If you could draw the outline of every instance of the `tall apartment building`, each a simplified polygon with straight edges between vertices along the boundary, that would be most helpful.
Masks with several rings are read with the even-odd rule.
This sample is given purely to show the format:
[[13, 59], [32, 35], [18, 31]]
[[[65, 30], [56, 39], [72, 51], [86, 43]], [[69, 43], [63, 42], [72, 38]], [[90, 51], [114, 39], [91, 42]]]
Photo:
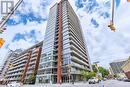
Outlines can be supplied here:
[[47, 29], [46, 29], [42, 53], [42, 57], [40, 61], [40, 66], [38, 71], [37, 80], [37, 81], [42, 83], [43, 82], [49, 83], [50, 82], [54, 83], [67, 82], [74, 80], [79, 81], [81, 78], [80, 71], [82, 70], [86, 70], [90, 71], [91, 69], [91, 67], [88, 54], [84, 40], [81, 28], [80, 22], [76, 14], [68, 1], [69, 0], [62, 0], [58, 3], [57, 3], [53, 6], [50, 9], [49, 17], [47, 25]]
[[0, 79], [1, 83], [4, 84], [6, 80], [6, 77], [5, 77], [7, 73], [10, 62], [11, 58], [13, 58], [17, 56], [17, 53], [21, 52], [21, 50], [14, 50], [16, 51], [9, 50], [5, 57], [5, 61], [2, 62], [4, 62], [1, 70]]
[[10, 64], [11, 65], [12, 65], [8, 70], [5, 77], [6, 77], [6, 81], [8, 82], [15, 81], [19, 81], [23, 83], [26, 83], [30, 76], [34, 74], [35, 76], [37, 73], [38, 68], [39, 64], [39, 61], [41, 57], [41, 53], [43, 42], [41, 42], [37, 44], [28, 49], [25, 50], [18, 54], [17, 55], [16, 57], [11, 58], [9, 62]]

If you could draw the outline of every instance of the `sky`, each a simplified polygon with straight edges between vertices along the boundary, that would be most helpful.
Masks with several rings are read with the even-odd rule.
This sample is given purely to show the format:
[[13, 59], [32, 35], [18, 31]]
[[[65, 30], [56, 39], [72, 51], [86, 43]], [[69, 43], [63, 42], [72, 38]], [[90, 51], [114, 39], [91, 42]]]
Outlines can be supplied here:
[[[116, 29], [116, 32], [113, 32], [107, 27], [111, 19], [111, 0], [69, 0], [69, 1], [77, 15], [78, 15], [82, 28], [83, 33], [90, 58], [91, 62], [92, 63], [96, 61], [99, 61], [101, 66], [109, 68], [108, 67], [110, 62], [111, 62], [118, 59], [128, 58], [128, 56], [130, 56], [130, 21], [130, 3], [127, 2], [127, 0], [115, 0], [116, 5], [115, 10], [115, 16], [114, 21]], [[6, 55], [9, 49], [13, 50], [20, 49], [26, 49], [30, 47], [40, 41], [44, 40], [44, 38], [47, 22], [49, 12], [49, 8], [53, 6], [59, 0], [23, 0], [23, 2], [18, 8], [14, 14], [8, 21], [6, 25], [7, 29], [3, 34], [0, 34], [0, 38], [1, 37], [5, 39], [5, 43], [3, 47], [1, 48], [0, 49], [0, 66], [3, 64], [6, 58]], [[0, 19], [3, 15], [0, 14]]]

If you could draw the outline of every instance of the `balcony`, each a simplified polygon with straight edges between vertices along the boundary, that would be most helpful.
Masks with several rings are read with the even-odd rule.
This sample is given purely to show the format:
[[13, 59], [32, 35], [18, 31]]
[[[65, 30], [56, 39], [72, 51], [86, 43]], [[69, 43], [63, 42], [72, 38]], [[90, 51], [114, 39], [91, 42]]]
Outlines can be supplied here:
[[28, 60], [22, 60], [18, 62], [13, 64], [15, 66], [17, 66], [21, 64], [26, 64], [26, 61]]
[[80, 68], [85, 69], [85, 67], [86, 66], [82, 65], [72, 62], [72, 66]]
[[76, 54], [76, 56], [80, 57], [80, 59], [86, 62], [88, 62], [88, 60], [86, 58], [88, 57], [84, 55], [79, 51], [81, 50], [76, 49], [76, 46], [75, 48], [72, 44], [71, 47], [73, 49], [72, 52]]
[[80, 64], [87, 65], [89, 65], [87, 63], [74, 56], [72, 56], [72, 60]]
[[19, 71], [24, 70], [24, 66], [23, 68], [13, 69], [15, 70], [10, 70], [6, 73], [8, 74], [13, 73]]

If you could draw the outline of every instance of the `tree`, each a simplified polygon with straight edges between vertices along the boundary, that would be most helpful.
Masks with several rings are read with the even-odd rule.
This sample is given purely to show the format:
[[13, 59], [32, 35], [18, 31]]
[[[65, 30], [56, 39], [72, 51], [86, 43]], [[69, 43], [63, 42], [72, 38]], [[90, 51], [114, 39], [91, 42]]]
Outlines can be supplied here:
[[92, 68], [95, 73], [99, 72], [98, 71], [96, 67], [96, 65], [92, 65]]
[[80, 73], [82, 75], [83, 81], [84, 79], [85, 81], [86, 73], [83, 69]]
[[89, 72], [90, 77], [96, 77], [96, 73], [94, 72]]
[[103, 78], [108, 76], [109, 75], [109, 71], [106, 69], [102, 67], [98, 67], [98, 69], [97, 71], [97, 69], [95, 65], [92, 65], [92, 68], [95, 73], [97, 73], [98, 71], [99, 69], [99, 74], [100, 73], [101, 73]]
[[116, 78], [120, 78], [120, 76], [118, 74], [114, 74], [113, 77]]
[[99, 72], [101, 73], [103, 78], [108, 76], [109, 75], [109, 71], [106, 69], [102, 67], [99, 67]]
[[117, 74], [114, 74], [113, 77], [116, 78], [118, 77]]
[[82, 75], [84, 80], [87, 80], [91, 78], [96, 76], [96, 73], [95, 72], [83, 71], [85, 70], [81, 71], [81, 75]]
[[31, 84], [35, 84], [36, 75], [34, 73], [30, 75], [27, 81], [27, 83]]

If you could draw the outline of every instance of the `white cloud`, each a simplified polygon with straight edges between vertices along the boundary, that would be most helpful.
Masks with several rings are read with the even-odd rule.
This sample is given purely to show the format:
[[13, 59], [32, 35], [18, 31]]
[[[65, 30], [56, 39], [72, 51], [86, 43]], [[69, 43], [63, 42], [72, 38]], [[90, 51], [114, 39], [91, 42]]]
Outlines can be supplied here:
[[[110, 18], [106, 18], [104, 19], [101, 15], [100, 17], [101, 12], [106, 12], [110, 13], [110, 9], [109, 7], [104, 5], [104, 2], [106, 2], [106, 0], [97, 0], [100, 4], [99, 9], [95, 10], [92, 14], [86, 13], [85, 7], [78, 9], [77, 8], [75, 5], [75, 0], [69, 0], [76, 13], [77, 13], [80, 19], [82, 27], [86, 42], [87, 42], [88, 51], [92, 62], [99, 60], [101, 65], [108, 67], [108, 63], [116, 59], [120, 59], [128, 57], [130, 54], [130, 49], [129, 51], [130, 45], [130, 34], [129, 36], [130, 31], [129, 27], [130, 16], [130, 12], [128, 9], [130, 8], [130, 4], [125, 2], [125, 0], [121, 0], [121, 3], [116, 12], [115, 17], [115, 23], [117, 30], [115, 33], [111, 32], [111, 31], [107, 26], [109, 22]], [[35, 43], [29, 43], [30, 39], [27, 40], [29, 41], [21, 40], [17, 41], [19, 42], [12, 42], [12, 40], [16, 33], [20, 33], [22, 34], [26, 32], [30, 32], [31, 30], [35, 29], [36, 33], [36, 39], [39, 41], [43, 39], [45, 31], [46, 26], [46, 22], [39, 23], [35, 22], [30, 22], [28, 21], [26, 25], [20, 24], [15, 26], [11, 26], [7, 27], [7, 31], [3, 33], [5, 34], [0, 35], [0, 37], [2, 37], [7, 41], [2, 49], [0, 49], [0, 56], [4, 56], [7, 50], [5, 48], [6, 44], [11, 44], [8, 46], [12, 49], [16, 49], [16, 45], [18, 49], [19, 48], [25, 48]], [[44, 10], [40, 5], [42, 1], [44, 3], [48, 0], [37, 0], [37, 2], [34, 0], [24, 0], [26, 4], [26, 5], [24, 8], [23, 6], [19, 7], [19, 9], [22, 14], [26, 14], [30, 12], [30, 11], [34, 13], [36, 17], [40, 15], [43, 18], [48, 17], [49, 9], [56, 1], [57, 0], [49, 0], [49, 5], [45, 6]], [[94, 28], [92, 25], [91, 20], [93, 18], [98, 22], [99, 26], [98, 28]], [[16, 16], [16, 21], [20, 20], [19, 17]], [[26, 46], [24, 45], [27, 44]]]
[[[100, 61], [100, 64], [105, 67], [108, 67], [109, 62], [111, 62], [116, 59], [118, 59], [127, 58], [130, 54], [130, 49], [129, 51], [130, 45], [130, 34], [129, 36], [130, 31], [129, 27], [130, 15], [130, 11], [128, 10], [130, 7], [130, 3], [121, 3], [121, 4], [118, 8], [115, 14], [115, 20], [116, 32], [111, 32], [111, 30], [107, 27], [109, 23], [110, 19], [111, 18], [108, 18], [104, 19], [103, 17], [99, 16], [100, 14], [100, 12], [106, 12], [110, 13], [111, 12], [109, 7], [103, 7], [104, 2], [101, 1], [103, 0], [100, 0], [100, 7], [97, 7], [101, 9], [99, 9], [95, 11], [91, 14], [85, 12], [85, 7], [78, 9], [77, 14], [79, 15], [83, 31], [87, 44], [90, 57], [90, 58], [92, 62], [96, 61]], [[99, 27], [98, 28], [94, 28], [91, 23], [91, 18], [93, 18], [99, 23]], [[123, 1], [125, 0], [121, 0]], [[101, 6], [102, 8], [100, 8]]]
[[[26, 32], [30, 32], [31, 30], [35, 30], [36, 34], [36, 41], [42, 41], [44, 39], [44, 35], [46, 26], [46, 22], [41, 22], [43, 23], [39, 24], [36, 22], [28, 22], [26, 26], [22, 24], [20, 24], [15, 26], [11, 26], [7, 27], [7, 31], [0, 35], [1, 38], [2, 36], [5, 40], [6, 41], [4, 45], [0, 50], [0, 55], [2, 58], [3, 60], [5, 55], [6, 55], [7, 49], [5, 48], [9, 43], [9, 49], [16, 50], [14, 49], [21, 48], [25, 49], [33, 45], [35, 43], [31, 42], [33, 43], [30, 43], [30, 39], [29, 38], [26, 40], [21, 39], [21, 40], [13, 42], [12, 41], [14, 37], [17, 33], [24, 34]], [[6, 49], [6, 53], [5, 51]]]
[[[11, 26], [7, 26], [7, 30], [2, 34], [0, 34], [0, 38], [1, 37], [5, 39], [5, 43], [3, 47], [0, 50], [0, 56], [2, 60], [4, 59], [6, 58], [4, 58], [6, 54], [8, 49], [6, 48], [8, 44], [9, 49], [13, 49], [14, 50], [18, 48], [24, 48], [24, 49], [29, 47], [33, 45], [34, 43], [35, 42], [30, 43], [30, 41], [33, 39], [29, 38], [31, 39], [28, 38], [26, 41], [22, 39], [18, 41], [12, 42], [12, 41], [14, 37], [17, 33], [23, 34], [27, 32], [30, 32], [31, 30], [35, 30], [36, 40], [37, 41], [42, 41], [44, 39], [44, 35], [46, 27], [46, 21], [42, 21], [41, 23], [37, 23], [37, 21], [31, 22], [27, 21], [27, 24], [25, 25], [21, 23], [17, 25]], [[18, 7], [17, 11], [20, 11], [21, 14], [25, 14], [26, 15], [31, 12], [32, 13], [37, 17], [39, 16], [43, 18], [43, 19], [47, 17], [48, 15], [50, 6], [48, 5], [51, 4], [51, 6], [54, 2], [55, 1], [41, 0], [34, 1], [36, 0], [27, 1], [29, 0], [24, 0], [24, 5], [23, 3]], [[22, 19], [21, 18], [20, 15], [13, 15], [11, 18], [15, 20], [17, 22]], [[0, 15], [1, 18], [3, 16], [1, 15]], [[1, 62], [0, 60], [0, 64], [2, 64]], [[15, 4], [16, 2], [16, 0], [15, 0]]]
[[25, 49], [26, 49], [33, 45], [33, 43], [29, 43], [29, 42], [22, 39], [18, 41], [10, 44], [9, 47], [9, 48], [14, 50], [18, 49], [22, 49], [20, 48]]

